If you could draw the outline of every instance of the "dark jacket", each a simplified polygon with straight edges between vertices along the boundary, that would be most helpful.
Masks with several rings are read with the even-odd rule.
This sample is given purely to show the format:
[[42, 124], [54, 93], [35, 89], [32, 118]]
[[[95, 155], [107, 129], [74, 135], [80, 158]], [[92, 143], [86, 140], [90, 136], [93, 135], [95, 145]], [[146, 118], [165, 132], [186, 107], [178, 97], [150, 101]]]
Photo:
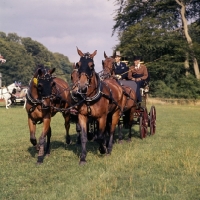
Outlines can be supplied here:
[[[129, 68], [127, 67], [125, 63], [121, 62], [120, 62], [118, 66], [116, 62], [114, 65], [114, 71], [115, 75], [121, 75], [122, 77], [122, 79], [127, 79], [128, 78], [128, 72]], [[127, 73], [125, 73], [126, 71]]]

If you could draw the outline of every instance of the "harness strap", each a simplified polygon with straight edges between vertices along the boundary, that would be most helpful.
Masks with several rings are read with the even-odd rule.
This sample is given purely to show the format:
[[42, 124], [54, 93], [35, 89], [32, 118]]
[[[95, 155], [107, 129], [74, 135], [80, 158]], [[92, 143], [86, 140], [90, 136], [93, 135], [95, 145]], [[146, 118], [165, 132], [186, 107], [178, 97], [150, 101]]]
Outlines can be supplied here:
[[118, 104], [114, 99], [112, 95], [112, 92], [108, 85], [104, 82], [103, 82], [109, 90], [109, 96], [106, 94], [102, 92], [102, 94], [105, 98], [109, 99], [109, 103], [112, 104], [113, 103], [117, 106], [118, 106], [122, 113], [122, 109], [121, 106], [118, 105]]
[[136, 104], [137, 103], [135, 99], [133, 99], [130, 95], [132, 90], [130, 89], [132, 88], [129, 88], [129, 92], [128, 94], [123, 86], [122, 85], [123, 93], [127, 98], [125, 106], [126, 106], [129, 99], [133, 100]]
[[101, 94], [102, 90], [102, 81], [100, 79], [99, 74], [95, 73], [95, 75], [97, 79], [98, 90], [96, 94], [92, 97], [86, 97], [86, 99], [84, 100], [88, 101], [86, 102], [91, 101], [89, 102], [94, 101], [100, 98], [102, 93]]

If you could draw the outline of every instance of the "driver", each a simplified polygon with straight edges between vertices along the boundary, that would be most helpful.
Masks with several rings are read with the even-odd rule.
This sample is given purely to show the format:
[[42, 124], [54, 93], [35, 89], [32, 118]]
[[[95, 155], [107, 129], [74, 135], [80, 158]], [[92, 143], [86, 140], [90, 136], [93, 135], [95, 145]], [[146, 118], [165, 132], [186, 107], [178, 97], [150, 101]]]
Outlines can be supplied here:
[[124, 62], [121, 62], [121, 58], [120, 51], [116, 51], [115, 55], [114, 56], [115, 60], [114, 67], [114, 73], [118, 79], [127, 79], [128, 77], [128, 71], [129, 69]]
[[134, 59], [134, 65], [130, 67], [130, 69], [128, 73], [128, 79], [131, 80], [135, 81], [137, 85], [136, 95], [137, 95], [138, 100], [136, 101], [141, 102], [142, 102], [142, 96], [141, 98], [140, 87], [141, 89], [144, 85], [146, 80], [147, 80], [148, 76], [148, 72], [146, 66], [142, 63], [141, 62], [141, 57], [139, 56], [135, 56]]

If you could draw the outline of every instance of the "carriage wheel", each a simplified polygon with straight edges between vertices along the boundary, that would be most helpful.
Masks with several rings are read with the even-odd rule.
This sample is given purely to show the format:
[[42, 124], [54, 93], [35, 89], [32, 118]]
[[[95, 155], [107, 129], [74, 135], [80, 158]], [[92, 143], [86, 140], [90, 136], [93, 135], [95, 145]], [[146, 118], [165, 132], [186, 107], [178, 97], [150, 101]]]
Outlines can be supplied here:
[[144, 110], [140, 115], [140, 125], [139, 123], [140, 127], [139, 129], [140, 131], [140, 135], [141, 139], [146, 138], [148, 131], [148, 117], [147, 110], [145, 107]]
[[156, 111], [155, 106], [151, 106], [150, 113], [150, 135], [154, 135], [156, 130]]

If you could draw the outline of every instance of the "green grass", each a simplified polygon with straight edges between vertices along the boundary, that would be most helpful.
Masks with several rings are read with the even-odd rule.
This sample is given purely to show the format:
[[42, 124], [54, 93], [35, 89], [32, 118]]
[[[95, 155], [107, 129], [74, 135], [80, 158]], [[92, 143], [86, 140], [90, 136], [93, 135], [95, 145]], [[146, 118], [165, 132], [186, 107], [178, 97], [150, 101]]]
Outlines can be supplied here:
[[[156, 134], [143, 140], [139, 139], [138, 124], [134, 127], [135, 132], [131, 143], [115, 144], [111, 156], [102, 156], [98, 151], [98, 144], [89, 142], [87, 146], [88, 151], [87, 158], [87, 163], [84, 167], [78, 165], [79, 160], [80, 148], [75, 145], [76, 136], [74, 123], [71, 126], [70, 133], [74, 143], [65, 149], [64, 143], [65, 139], [64, 122], [60, 113], [52, 119], [51, 155], [45, 159], [42, 165], [36, 165], [37, 155], [29, 141], [29, 131], [27, 121], [27, 115], [24, 109], [20, 106], [6, 110], [5, 107], [0, 107], [0, 195], [0, 199], [13, 199], [17, 200], [32, 199], [55, 200], [53, 199], [82, 200], [111, 200], [134, 199], [156, 200], [154, 199], [196, 200], [200, 199], [200, 108], [196, 106], [190, 106], [156, 105], [157, 117], [157, 125]], [[41, 125], [37, 126], [37, 138], [41, 133]], [[123, 130], [127, 137], [128, 130]]]

